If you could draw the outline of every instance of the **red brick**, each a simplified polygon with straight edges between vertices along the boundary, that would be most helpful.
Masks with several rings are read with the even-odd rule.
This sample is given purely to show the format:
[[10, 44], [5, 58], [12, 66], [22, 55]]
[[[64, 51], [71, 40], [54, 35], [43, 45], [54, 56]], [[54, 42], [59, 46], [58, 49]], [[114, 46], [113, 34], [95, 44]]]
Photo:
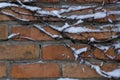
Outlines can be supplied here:
[[27, 45], [29, 44], [24, 45], [16, 44], [10, 44], [6, 45], [0, 44], [0, 60], [23, 60], [32, 59], [30, 60], [34, 59], [38, 59], [39, 57], [39, 50], [38, 46], [31, 44]]
[[97, 48], [94, 50], [94, 58], [100, 59], [103, 60], [109, 60], [111, 59], [107, 57], [106, 54], [112, 57], [116, 56], [116, 58], [112, 60], [120, 60], [120, 55], [118, 54], [116, 54], [115, 49], [111, 47], [110, 50], [109, 48], [107, 52], [105, 52]]
[[14, 19], [5, 15], [1, 14], [0, 15], [0, 21], [13, 21]]
[[[43, 46], [42, 54], [42, 58], [45, 60], [74, 60], [74, 55], [72, 51], [67, 47], [63, 45], [46, 45], [48, 46]], [[81, 45], [83, 44], [79, 45], [71, 45], [73, 46], [77, 49], [85, 47], [89, 47], [86, 45]], [[86, 53], [82, 53], [86, 55], [82, 55], [82, 57], [86, 58], [89, 56], [87, 55], [91, 53], [87, 52]]]
[[93, 37], [97, 40], [105, 40], [109, 39], [113, 36], [117, 35], [117, 32], [84, 32], [80, 34], [66, 34], [72, 37], [73, 39], [80, 40], [88, 40], [92, 37]]
[[11, 72], [12, 79], [13, 78], [53, 78], [60, 77], [60, 68], [58, 64], [54, 63], [42, 63], [38, 64], [40, 63], [37, 63], [33, 64], [16, 64], [12, 65]]
[[[102, 76], [101, 76], [97, 73], [96, 73], [94, 69], [92, 69], [88, 66], [84, 64], [69, 63], [68, 63], [67, 64], [63, 64], [62, 68], [64, 69], [62, 69], [63, 73], [63, 77], [77, 78], [102, 78]], [[110, 63], [106, 63], [100, 68], [103, 70], [109, 72], [107, 71], [111, 71], [115, 69], [119, 66], [118, 64]]]
[[0, 25], [0, 40], [2, 40], [7, 39], [8, 35], [8, 29], [7, 25]]
[[[35, 40], [53, 40], [51, 37], [37, 29], [38, 28], [32, 27], [22, 26], [24, 27], [16, 26], [18, 27], [13, 27], [12, 29], [12, 33], [19, 33], [23, 36], [29, 37]], [[50, 33], [53, 34], [60, 34], [58, 32], [54, 30], [47, 26], [44, 28], [44, 29]], [[22, 40], [22, 39], [18, 37], [17, 36], [15, 40]]]
[[[30, 11], [26, 9], [18, 7], [11, 7], [11, 9], [9, 8], [2, 9], [2, 11], [7, 13], [11, 14], [20, 19], [33, 20], [31, 21], [36, 20], [36, 16], [35, 18]], [[10, 20], [15, 20], [14, 16], [13, 18], [9, 17], [12, 18]], [[10, 19], [8, 18], [4, 18], [7, 19], [9, 20]], [[23, 14], [22, 15], [22, 13], [23, 13]], [[25, 14], [24, 15], [24, 13], [25, 13]], [[1, 19], [1, 21], [2, 21], [2, 20]]]
[[6, 73], [7, 69], [7, 65], [4, 63], [0, 63], [0, 78], [6, 77], [7, 75], [7, 71]]

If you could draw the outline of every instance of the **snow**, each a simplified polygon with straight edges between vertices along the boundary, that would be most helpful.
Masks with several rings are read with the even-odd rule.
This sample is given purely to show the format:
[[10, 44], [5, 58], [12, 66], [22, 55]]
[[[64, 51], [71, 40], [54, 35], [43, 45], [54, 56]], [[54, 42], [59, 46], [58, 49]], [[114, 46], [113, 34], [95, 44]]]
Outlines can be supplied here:
[[115, 49], [116, 49], [120, 48], [120, 42], [118, 42], [112, 45], [116, 46], [115, 47]]
[[86, 52], [88, 48], [87, 47], [76, 49], [75, 48], [70, 46], [71, 45], [66, 44], [66, 46], [72, 50], [74, 54], [75, 60], [77, 60], [79, 55], [84, 52]]
[[79, 80], [79, 79], [67, 78], [60, 78], [58, 79], [56, 80]]
[[53, 38], [62, 38], [62, 36], [60, 35], [52, 34], [48, 32], [44, 29], [43, 30], [42, 26], [34, 24], [34, 28], [35, 27], [49, 36]]
[[96, 47], [101, 50], [105, 52], [107, 52], [110, 47], [110, 46], [98, 45], [93, 45]]
[[105, 74], [109, 76], [108, 77], [112, 78], [112, 77], [116, 78], [120, 78], [120, 69], [116, 69], [110, 72], [101, 71]]
[[24, 36], [20, 36], [20, 38], [23, 38], [28, 40], [35, 41], [35, 40], [29, 37]]
[[103, 18], [107, 16], [106, 12], [98, 12], [94, 14], [94, 19], [98, 19]]
[[24, 2], [31, 2], [36, 0], [24, 0]]
[[90, 42], [92, 42], [96, 41], [94, 37], [91, 37], [90, 40]]
[[10, 3], [5, 2], [1, 2], [3, 3], [0, 3], [0, 8], [13, 7], [17, 7], [18, 5]]
[[17, 17], [14, 15], [13, 14], [1, 11], [1, 13], [6, 15], [9, 16], [13, 17], [21, 21], [29, 21], [31, 20], [27, 19]]
[[113, 14], [120, 15], [120, 11], [109, 11], [108, 14]]
[[58, 31], [62, 32], [75, 33], [89, 32], [104, 32], [108, 30], [101, 30], [97, 29], [95, 30], [84, 27], [73, 27], [71, 24], [71, 27], [68, 23], [64, 23], [66, 24], [61, 27], [59, 27], [55, 25], [50, 25], [50, 27]]
[[81, 20], [79, 20], [73, 25], [77, 25], [84, 22], [84, 21], [80, 19]]
[[99, 66], [91, 64], [90, 62], [86, 61], [84, 62], [89, 66], [91, 66], [91, 68], [95, 69], [96, 72], [102, 76], [106, 77], [107, 78], [113, 78], [111, 77], [116, 78], [120, 78], [120, 69], [119, 68], [109, 72], [106, 72], [102, 70], [101, 69]]
[[62, 31], [65, 29], [70, 27], [71, 26], [67, 23], [64, 23], [66, 24], [61, 27], [56, 26], [54, 25], [50, 25], [50, 27], [56, 30], [61, 32]]
[[8, 39], [10, 39], [14, 37], [19, 35], [21, 33], [12, 33], [14, 34], [10, 34], [8, 37]]
[[84, 62], [93, 69], [100, 75], [105, 77], [109, 77], [108, 76], [102, 73], [100, 67], [96, 65], [94, 65], [87, 61]]

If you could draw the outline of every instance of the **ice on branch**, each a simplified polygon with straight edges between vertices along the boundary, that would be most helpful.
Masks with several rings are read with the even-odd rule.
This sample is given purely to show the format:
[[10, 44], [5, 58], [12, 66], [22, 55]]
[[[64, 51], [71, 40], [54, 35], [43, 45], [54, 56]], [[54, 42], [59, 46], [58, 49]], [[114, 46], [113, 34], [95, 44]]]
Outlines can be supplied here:
[[104, 32], [108, 30], [101, 30], [97, 29], [95, 30], [84, 27], [75, 27], [71, 25], [68, 24], [68, 23], [64, 23], [66, 24], [61, 27], [56, 26], [58, 25], [50, 25], [50, 27], [58, 31], [62, 32], [75, 33], [89, 32]]
[[38, 25], [34, 24], [34, 28], [35, 27], [46, 34], [54, 39], [57, 38], [61, 39], [62, 37], [63, 36], [59, 35], [52, 34], [46, 31], [43, 27], [43, 26]]
[[1, 13], [11, 17], [13, 17], [18, 20], [25, 22], [27, 21], [27, 22], [31, 21], [29, 19], [21, 18], [17, 17], [14, 15], [10, 13], [4, 12], [2, 11]]
[[36, 0], [34, 0], [25, 0], [22, 2], [32, 2]]
[[5, 2], [1, 2], [3, 3], [0, 3], [0, 10], [1, 8], [12, 7], [18, 7], [18, 5], [10, 3]]
[[90, 62], [86, 61], [84, 62], [93, 69], [99, 74], [104, 77], [109, 78], [120, 78], [120, 68], [114, 70], [110, 72], [106, 72], [102, 70], [101, 70], [100, 66], [91, 64]]
[[77, 60], [79, 55], [82, 53], [86, 52], [88, 49], [87, 47], [76, 49], [75, 48], [70, 46], [71, 45], [66, 44], [67, 47], [71, 49], [74, 55], [75, 59], [76, 60]]
[[14, 34], [10, 34], [8, 37], [8, 39], [10, 39], [16, 36], [20, 35], [20, 33], [12, 33]]

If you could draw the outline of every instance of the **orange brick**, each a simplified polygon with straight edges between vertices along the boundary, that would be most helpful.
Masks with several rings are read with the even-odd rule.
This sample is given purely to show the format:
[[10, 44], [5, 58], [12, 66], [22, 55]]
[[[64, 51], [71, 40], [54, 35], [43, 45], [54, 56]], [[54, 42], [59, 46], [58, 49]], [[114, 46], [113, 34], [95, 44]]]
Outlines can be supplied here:
[[[42, 54], [42, 58], [45, 60], [74, 60], [75, 58], [74, 59], [74, 55], [72, 51], [73, 50], [71, 50], [67, 47], [63, 45], [59, 45], [55, 44], [57, 45], [51, 45], [43, 46]], [[71, 45], [73, 46], [77, 49], [85, 47], [89, 47], [86, 45], [81, 45], [83, 44], [79, 45]], [[85, 54], [81, 56], [84, 58], [87, 58], [90, 53], [88, 52], [82, 54]]]
[[[62, 69], [63, 73], [63, 77], [77, 78], [102, 78], [102, 76], [101, 76], [97, 73], [96, 73], [94, 69], [92, 69], [88, 66], [84, 64], [69, 63], [68, 63], [67, 64], [63, 64]], [[111, 71], [115, 69], [120, 65], [112, 63], [111, 63], [107, 63], [105, 64], [100, 68], [103, 70], [109, 72], [107, 71]]]
[[[12, 29], [12, 33], [19, 33], [23, 36], [29, 37], [35, 40], [53, 40], [51, 37], [39, 30], [37, 28], [24, 26], [23, 27], [17, 26], [18, 27], [13, 27]], [[54, 30], [47, 26], [46, 25], [44, 29], [50, 33], [53, 34], [60, 34], [58, 32]], [[21, 38], [17, 38], [16, 36], [16, 40], [23, 40]]]
[[6, 73], [7, 69], [7, 65], [4, 63], [0, 63], [0, 78], [6, 77], [7, 75], [7, 71]]
[[25, 45], [22, 45], [18, 44], [14, 45], [16, 44], [12, 45], [14, 44], [6, 45], [0, 44], [0, 60], [23, 60], [32, 59], [30, 60], [34, 59], [38, 59], [39, 57], [39, 50], [38, 46], [31, 44], [27, 45], [29, 44]]
[[44, 63], [40, 64], [42, 63], [38, 64], [40, 63], [37, 63], [33, 64], [16, 64], [12, 65], [11, 72], [12, 79], [13, 78], [53, 78], [60, 77], [60, 68], [58, 64], [54, 63]]
[[2, 40], [7, 39], [8, 35], [8, 29], [7, 25], [0, 25], [0, 40]]
[[71, 50], [63, 45], [47, 45], [49, 46], [44, 46], [43, 49], [42, 54], [42, 58], [45, 60], [74, 60], [74, 56]]

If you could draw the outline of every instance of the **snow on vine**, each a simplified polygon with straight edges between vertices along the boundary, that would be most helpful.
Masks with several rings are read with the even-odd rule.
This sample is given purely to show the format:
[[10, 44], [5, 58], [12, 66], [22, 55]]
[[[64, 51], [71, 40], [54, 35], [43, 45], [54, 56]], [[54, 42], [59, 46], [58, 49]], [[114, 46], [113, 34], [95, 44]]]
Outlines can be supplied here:
[[118, 68], [114, 70], [109, 72], [103, 71], [100, 67], [100, 66], [89, 63], [91, 62], [85, 61], [86, 64], [92, 68], [99, 74], [104, 77], [109, 78], [120, 78], [120, 68]]
[[[33, 2], [36, 0], [24, 0], [23, 3], [20, 1], [21, 0], [16, 0], [17, 3], [11, 2], [0, 2], [0, 14], [6, 15], [16, 19], [17, 20], [24, 22], [32, 22], [32, 21], [23, 17], [18, 17], [11, 13], [7, 12], [6, 12], [2, 9], [5, 9], [15, 7], [24, 9], [29, 11], [33, 14], [30, 15], [26, 13], [22, 12], [15, 12], [21, 15], [25, 15], [32, 16], [38, 19], [38, 20], [37, 21], [44, 24], [57, 31], [63, 34], [55, 35], [57, 34], [52, 34], [45, 30], [43, 25], [37, 24], [33, 22], [33, 26], [47, 35], [54, 39], [65, 39], [65, 37], [63, 36], [65, 33], [80, 34], [84, 32], [112, 32], [112, 31], [116, 32], [120, 32], [120, 23], [114, 24], [113, 23], [112, 19], [108, 18], [108, 20], [109, 24], [103, 24], [99, 26], [96, 26], [99, 28], [93, 29], [88, 28], [85, 26], [77, 26], [80, 24], [84, 24], [86, 19], [93, 19], [93, 20], [106, 18], [107, 17], [111, 15], [120, 15], [120, 10], [107, 11], [106, 9], [103, 9], [103, 7], [91, 6], [66, 6], [61, 9], [57, 10], [53, 10], [49, 11], [45, 10], [41, 7], [28, 5], [24, 3], [29, 2]], [[115, 36], [111, 36], [111, 39], [110, 39], [103, 41], [98, 41], [93, 37], [90, 38], [85, 44], [89, 45], [89, 44], [96, 48], [98, 48], [103, 51], [106, 52], [108, 51], [110, 47], [115, 47], [115, 50], [116, 48], [118, 54], [120, 54], [120, 41], [115, 41], [115, 40], [120, 38], [120, 36], [119, 34]], [[101, 70], [100, 66], [94, 65], [87, 61], [81, 58], [82, 63], [83, 62], [92, 68], [99, 74], [104, 77], [109, 78], [120, 78], [120, 68], [114, 70], [110, 72], [106, 72], [102, 70]], [[55, 17], [58, 19], [62, 19], [69, 20], [77, 21], [75, 23], [71, 24], [66, 21], [65, 22], [63, 26], [54, 25], [43, 21], [44, 20], [42, 20], [38, 18], [44, 17], [48, 17], [46, 16]], [[74, 49], [76, 48], [69, 46], [71, 45], [66, 44], [66, 47], [70, 48], [70, 49], [73, 53], [75, 57], [75, 61], [76, 60], [78, 59], [80, 54], [84, 53], [89, 49], [86, 47], [81, 48], [77, 49]], [[96, 10], [100, 10], [99, 12], [95, 12], [88, 14], [84, 14], [80, 15], [76, 14], [68, 15], [61, 15], [69, 12], [80, 11], [85, 9], [91, 9], [95, 11]], [[35, 40], [29, 37], [25, 36], [21, 36], [20, 33], [14, 33], [10, 35], [9, 35], [7, 39], [11, 39], [17, 36], [23, 38], [30, 40], [35, 41]], [[113, 44], [109, 45], [110, 46], [104, 45], [99, 45], [95, 43], [103, 43], [108, 42], [110, 41], [114, 41]], [[107, 57], [112, 59], [113, 60], [114, 60], [116, 56], [113, 56], [115, 57], [106, 54]], [[61, 78], [57, 80], [77, 80], [75, 79]], [[112, 30], [104, 30], [103, 28], [109, 27], [107, 26], [111, 27], [111, 29]], [[119, 21], [120, 17], [117, 18]], [[71, 36], [68, 37], [71, 39]], [[112, 28], [114, 26], [116, 27], [114, 28]], [[72, 39], [74, 40], [73, 37]], [[104, 2], [103, 4], [105, 4]], [[119, 5], [119, 2], [118, 3]]]

